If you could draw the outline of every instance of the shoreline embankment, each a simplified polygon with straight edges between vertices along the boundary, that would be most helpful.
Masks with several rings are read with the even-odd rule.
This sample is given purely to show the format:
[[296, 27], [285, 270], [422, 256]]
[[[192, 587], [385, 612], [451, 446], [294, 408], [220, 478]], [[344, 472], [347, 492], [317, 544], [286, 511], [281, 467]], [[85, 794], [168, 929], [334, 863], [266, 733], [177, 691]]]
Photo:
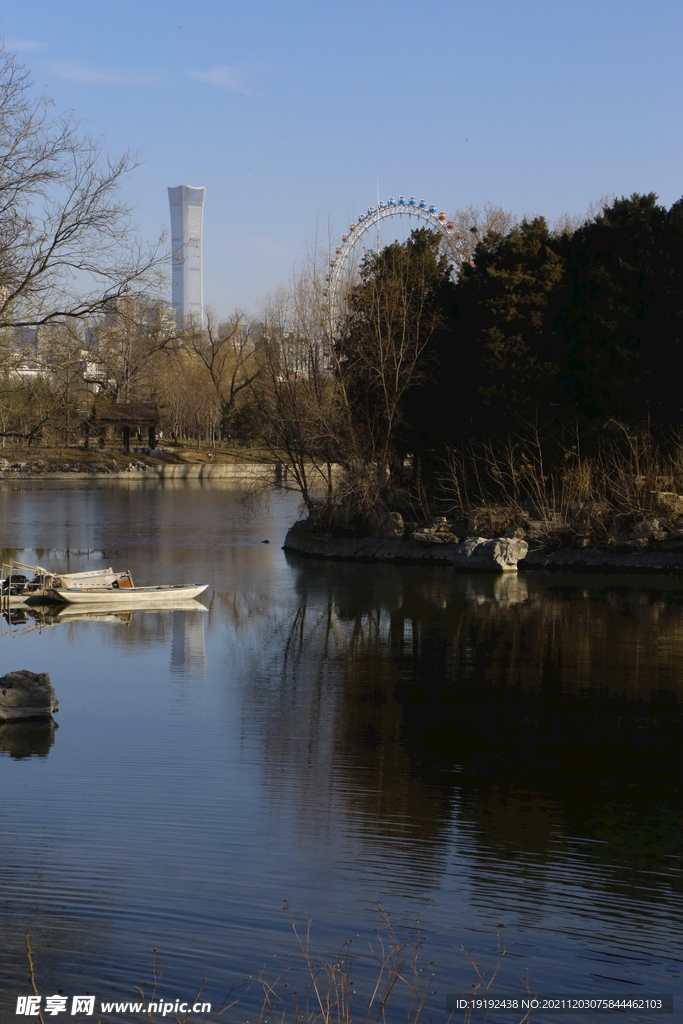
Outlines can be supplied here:
[[[367, 538], [354, 539], [295, 533], [289, 530], [283, 547], [285, 551], [307, 557], [335, 561], [378, 562], [452, 567], [468, 571], [487, 571], [502, 572], [531, 570], [683, 573], [683, 550], [676, 552], [645, 551], [641, 552], [612, 552], [594, 548], [582, 549], [562, 548], [550, 554], [541, 550], [528, 551], [512, 566], [479, 564], [463, 550], [465, 544], [444, 544], [437, 548], [399, 539]], [[473, 538], [491, 545], [508, 539]]]
[[371, 536], [359, 538], [335, 537], [330, 534], [311, 531], [307, 520], [302, 520], [288, 530], [283, 550], [311, 557], [340, 561], [379, 562], [448, 566], [467, 571], [515, 572], [519, 561], [529, 549], [526, 542], [517, 538], [469, 538], [461, 543], [425, 544], [401, 537], [385, 537]]
[[562, 547], [550, 552], [541, 548], [531, 548], [525, 539], [514, 537], [470, 537], [457, 543], [457, 537], [442, 542], [437, 531], [420, 531], [421, 538], [409, 537], [337, 537], [330, 533], [316, 532], [308, 521], [303, 520], [288, 530], [283, 547], [285, 551], [306, 557], [332, 561], [385, 563], [451, 567], [463, 571], [507, 572], [548, 570], [553, 571], [602, 572], [683, 573], [683, 543], [678, 544], [674, 550], [619, 550], [597, 545], [582, 548]]
[[43, 471], [6, 469], [0, 472], [0, 483], [21, 480], [35, 480], [142, 479], [158, 480], [169, 479], [250, 479], [271, 477], [275, 480], [279, 479], [277, 463], [237, 463], [213, 464], [209, 463], [163, 464], [157, 466], [132, 463], [129, 468], [121, 470], [98, 470], [88, 469], [65, 471]]

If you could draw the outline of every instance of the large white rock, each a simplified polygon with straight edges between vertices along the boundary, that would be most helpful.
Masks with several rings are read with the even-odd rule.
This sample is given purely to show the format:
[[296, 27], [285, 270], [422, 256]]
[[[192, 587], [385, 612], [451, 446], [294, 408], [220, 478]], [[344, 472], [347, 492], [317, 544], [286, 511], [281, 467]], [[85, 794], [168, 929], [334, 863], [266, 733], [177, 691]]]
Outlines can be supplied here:
[[520, 538], [499, 538], [489, 539], [477, 537], [469, 539], [457, 546], [463, 562], [467, 567], [503, 571], [515, 571], [520, 560], [524, 558], [528, 550], [528, 545], [526, 541]]
[[666, 517], [678, 516], [683, 515], [683, 496], [673, 492], [651, 491], [650, 496], [652, 507], [654, 512], [661, 516]]
[[0, 721], [13, 721], [34, 718], [49, 718], [57, 708], [58, 703], [48, 673], [34, 673], [27, 670], [19, 670], [0, 677]]

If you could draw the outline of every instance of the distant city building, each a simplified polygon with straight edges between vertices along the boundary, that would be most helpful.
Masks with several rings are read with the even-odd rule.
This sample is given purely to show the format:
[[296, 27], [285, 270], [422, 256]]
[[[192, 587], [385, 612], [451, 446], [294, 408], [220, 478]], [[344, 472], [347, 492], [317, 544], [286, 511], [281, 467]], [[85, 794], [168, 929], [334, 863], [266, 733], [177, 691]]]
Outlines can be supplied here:
[[125, 291], [119, 294], [111, 296], [104, 300], [103, 307], [105, 318], [108, 322], [114, 322], [119, 317], [134, 318], [136, 313], [138, 299], [139, 297], [137, 293]]
[[35, 327], [17, 327], [12, 330], [13, 338], [13, 349], [22, 351], [27, 356], [38, 354], [39, 344], [38, 329]]
[[103, 341], [114, 332], [131, 332], [152, 331], [173, 333], [176, 328], [176, 311], [171, 305], [145, 293], [126, 292], [119, 295], [112, 296], [104, 301], [101, 319], [88, 324], [84, 333], [85, 347], [94, 352], [98, 352]]
[[184, 326], [190, 318], [203, 326], [202, 234], [205, 188], [183, 185], [168, 189], [170, 207], [173, 263], [172, 268], [172, 303], [179, 327]]

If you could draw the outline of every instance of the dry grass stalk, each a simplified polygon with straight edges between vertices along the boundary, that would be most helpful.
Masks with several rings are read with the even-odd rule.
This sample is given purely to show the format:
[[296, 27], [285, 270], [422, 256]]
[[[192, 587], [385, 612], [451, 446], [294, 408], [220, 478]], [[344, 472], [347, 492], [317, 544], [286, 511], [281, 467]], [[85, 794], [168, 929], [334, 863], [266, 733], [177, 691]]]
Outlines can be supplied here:
[[[381, 1024], [402, 1020], [407, 1024], [419, 1024], [430, 1019], [428, 1001], [435, 974], [422, 953], [424, 934], [418, 923], [399, 932], [388, 913], [381, 908], [375, 908], [382, 921], [382, 929], [376, 929], [377, 939], [368, 949], [376, 967], [371, 989], [365, 996], [355, 988], [354, 971], [360, 957], [352, 951], [350, 939], [333, 956], [315, 954], [311, 947], [311, 921], [303, 918], [305, 927], [301, 928], [299, 919], [290, 915], [289, 920], [300, 956], [300, 964], [285, 970], [272, 982], [262, 974], [259, 980], [263, 993], [258, 1020], [259, 1024]], [[471, 995], [477, 999], [489, 996], [507, 951], [500, 943], [500, 933], [496, 932], [498, 945], [496, 960], [488, 976], [475, 960], [471, 949], [459, 948], [470, 964], [476, 979], [471, 986]], [[179, 1024], [210, 1024], [238, 1004], [234, 986], [220, 1009], [200, 1019], [190, 1011], [182, 1017], [163, 1015], [163, 1019]], [[161, 972], [153, 959], [152, 964], [153, 985], [148, 995], [138, 986], [145, 1018], [152, 1024], [160, 1024], [154, 1006], [158, 1003]], [[30, 940], [26, 934], [26, 952], [32, 991], [38, 996]], [[462, 1018], [463, 1024], [471, 1024], [475, 1016], [474, 1009], [466, 1009]], [[303, 983], [298, 989], [288, 979], [295, 982], [298, 970], [302, 971]], [[205, 983], [205, 978], [191, 1003], [200, 1002]], [[449, 1012], [444, 1024], [455, 1021], [455, 1012]], [[479, 1023], [487, 1024], [488, 1017], [485, 1009]], [[525, 1024], [528, 1014], [518, 1022]], [[41, 1010], [38, 1018], [44, 1024]]]
[[451, 500], [454, 514], [466, 517], [475, 509], [488, 532], [496, 532], [509, 526], [534, 524], [534, 539], [542, 545], [559, 545], [567, 534], [588, 537], [597, 542], [608, 542], [653, 515], [654, 496], [658, 491], [683, 491], [683, 438], [674, 435], [666, 446], [656, 443], [648, 431], [631, 431], [616, 423], [612, 435], [598, 444], [590, 454], [583, 453], [578, 430], [570, 442], [557, 446], [552, 461], [547, 457], [548, 439], [535, 427], [522, 437], [508, 439], [502, 446], [485, 441], [464, 451], [451, 451], [443, 478], [444, 488]]
[[[40, 996], [36, 983], [29, 933], [27, 932], [25, 936], [26, 953], [29, 970], [29, 975], [32, 991], [35, 996]], [[42, 1013], [42, 1009], [39, 1008], [38, 1013], [40, 1024], [44, 1024], [44, 1018]]]
[[370, 1024], [386, 1020], [389, 1003], [392, 1003], [392, 1018], [396, 1013], [396, 1002], [401, 1004], [408, 1024], [416, 1024], [424, 1016], [431, 975], [421, 962], [420, 951], [423, 939], [418, 926], [409, 929], [404, 937], [399, 936], [388, 913], [378, 908], [384, 924], [384, 934], [378, 934], [375, 946], [369, 949], [378, 966], [372, 991], [364, 999], [354, 987], [353, 969], [358, 958], [351, 950], [350, 940], [332, 957], [318, 957], [311, 952], [310, 937], [311, 920], [305, 920], [305, 932], [301, 931], [295, 918], [289, 918], [303, 962], [305, 982], [301, 994], [296, 990], [284, 991], [291, 986], [280, 978], [275, 984], [261, 978], [264, 994], [260, 1024], [283, 1024], [286, 1020], [296, 1024]]
[[[496, 930], [497, 946], [497, 959], [488, 977], [478, 963], [474, 959], [472, 950], [468, 950], [463, 946], [459, 947], [471, 966], [477, 978], [471, 987], [471, 998], [484, 999], [489, 997], [490, 992], [502, 965], [504, 958], [508, 951], [501, 943], [501, 933]], [[474, 1008], [470, 1007], [465, 1012], [462, 1024], [471, 1024], [476, 1012]], [[479, 1020], [479, 1024], [487, 1024], [489, 1019], [488, 1009], [484, 1008], [483, 1015]], [[526, 1024], [530, 1016], [529, 1011], [520, 1019], [519, 1024]], [[530, 993], [528, 980], [524, 980], [525, 989]]]

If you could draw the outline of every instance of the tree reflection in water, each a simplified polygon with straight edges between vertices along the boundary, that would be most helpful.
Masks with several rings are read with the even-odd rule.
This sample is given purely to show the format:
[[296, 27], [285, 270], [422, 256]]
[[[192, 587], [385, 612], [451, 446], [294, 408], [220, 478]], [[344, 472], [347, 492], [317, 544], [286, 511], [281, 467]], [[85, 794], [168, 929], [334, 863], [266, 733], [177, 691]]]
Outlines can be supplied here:
[[[683, 663], [683, 590], [676, 583], [619, 577], [472, 576], [392, 566], [327, 565], [292, 557], [297, 572], [298, 608], [270, 624], [270, 650], [269, 693], [245, 697], [261, 717], [274, 795], [283, 784], [282, 765], [295, 774], [303, 812], [332, 824], [344, 820], [371, 852], [380, 836], [407, 868], [401, 884], [430, 886], [443, 870], [454, 827], [467, 836], [474, 862], [492, 857], [519, 862], [519, 883], [529, 856], [540, 866], [559, 863], [572, 845], [572, 856], [589, 865], [610, 864], [610, 882], [623, 892], [647, 885], [652, 898], [664, 898], [681, 887], [679, 864], [683, 754], [680, 742]], [[278, 716], [265, 713], [276, 700]]]

